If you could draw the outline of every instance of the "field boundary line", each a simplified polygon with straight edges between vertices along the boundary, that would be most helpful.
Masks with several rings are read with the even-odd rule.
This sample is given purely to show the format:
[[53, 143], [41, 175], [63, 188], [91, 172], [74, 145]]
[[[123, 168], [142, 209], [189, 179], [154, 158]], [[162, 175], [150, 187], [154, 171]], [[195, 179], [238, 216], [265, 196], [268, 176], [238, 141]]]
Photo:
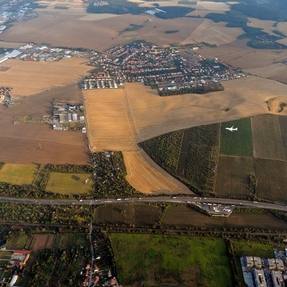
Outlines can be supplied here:
[[213, 189], [213, 193], [216, 194], [216, 189], [218, 173], [219, 159], [220, 161], [221, 154], [220, 149], [221, 151], [221, 132], [222, 124], [220, 121], [219, 125], [218, 142], [218, 159], [216, 163], [216, 167], [214, 179], [215, 179], [214, 182]]

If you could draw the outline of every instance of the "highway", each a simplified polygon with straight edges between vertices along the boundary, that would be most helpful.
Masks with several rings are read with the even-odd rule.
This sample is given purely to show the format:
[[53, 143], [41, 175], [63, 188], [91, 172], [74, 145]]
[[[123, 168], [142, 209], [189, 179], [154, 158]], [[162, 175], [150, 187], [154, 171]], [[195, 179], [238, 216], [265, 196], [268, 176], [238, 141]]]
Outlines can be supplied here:
[[83, 199], [79, 200], [71, 199], [40, 199], [24, 198], [4, 197], [0, 197], [0, 202], [3, 203], [26, 204], [36, 205], [55, 206], [63, 206], [67, 205], [72, 206], [95, 206], [113, 204], [136, 203], [169, 203], [184, 204], [207, 203], [214, 203], [228, 205], [233, 205], [238, 207], [251, 208], [257, 208], [262, 209], [282, 211], [287, 212], [287, 205], [284, 205], [273, 203], [260, 202], [234, 199], [219, 198], [201, 197], [179, 196], [155, 196], [153, 197], [125, 198], [109, 199]]

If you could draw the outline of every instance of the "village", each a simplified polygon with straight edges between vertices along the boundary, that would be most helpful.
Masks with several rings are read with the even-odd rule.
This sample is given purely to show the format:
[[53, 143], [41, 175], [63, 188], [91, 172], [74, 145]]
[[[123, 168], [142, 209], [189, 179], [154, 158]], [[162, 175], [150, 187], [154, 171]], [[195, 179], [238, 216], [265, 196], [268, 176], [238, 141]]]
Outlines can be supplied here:
[[141, 82], [157, 90], [160, 96], [165, 96], [189, 93], [205, 93], [223, 90], [221, 82], [240, 78], [246, 75], [240, 70], [224, 64], [217, 59], [207, 59], [197, 54], [198, 47], [185, 47], [181, 48], [173, 47], [162, 47], [142, 41], [136, 41], [125, 45], [113, 47], [104, 53], [92, 53], [90, 56], [90, 63], [96, 69], [86, 77], [81, 84], [82, 89], [113, 88], [120, 88], [126, 82]]

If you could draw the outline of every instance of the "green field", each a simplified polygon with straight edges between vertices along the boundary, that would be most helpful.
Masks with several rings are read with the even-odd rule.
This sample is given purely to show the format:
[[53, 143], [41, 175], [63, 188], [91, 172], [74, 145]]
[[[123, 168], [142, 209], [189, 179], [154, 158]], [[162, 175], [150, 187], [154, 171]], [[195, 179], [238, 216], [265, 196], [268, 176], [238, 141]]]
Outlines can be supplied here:
[[231, 242], [234, 250], [234, 253], [238, 256], [257, 256], [266, 258], [269, 257], [274, 257], [273, 253], [274, 245], [271, 243], [262, 243], [254, 241], [239, 240], [235, 240]]
[[223, 240], [218, 239], [191, 238], [184, 236], [174, 236], [127, 234], [110, 234], [111, 241], [114, 253], [120, 282], [124, 285], [130, 285], [143, 282], [145, 286], [158, 286], [170, 283], [182, 284], [182, 286], [197, 286], [200, 281], [200, 286], [213, 287], [223, 287], [232, 286], [232, 280], [226, 250], [226, 246]]
[[0, 172], [0, 182], [3, 182], [15, 185], [27, 185], [32, 184], [35, 175], [37, 170], [37, 166], [33, 164], [14, 164], [6, 163], [1, 167]]
[[22, 249], [26, 248], [30, 240], [30, 237], [26, 232], [22, 231], [16, 231], [9, 234], [9, 235], [7, 239], [6, 246], [7, 249]]
[[86, 174], [82, 173], [79, 174], [75, 173], [70, 173], [50, 172], [48, 182], [46, 187], [46, 191], [56, 193], [68, 195], [69, 194], [83, 194], [88, 193], [92, 191], [93, 183], [90, 174]]
[[[252, 156], [253, 154], [252, 132], [251, 127], [251, 123], [250, 118], [246, 118], [238, 120], [227, 122], [221, 124], [221, 131], [220, 150], [221, 154], [227, 155], [238, 156]], [[232, 126], [239, 129], [237, 131], [231, 132], [225, 129]]]

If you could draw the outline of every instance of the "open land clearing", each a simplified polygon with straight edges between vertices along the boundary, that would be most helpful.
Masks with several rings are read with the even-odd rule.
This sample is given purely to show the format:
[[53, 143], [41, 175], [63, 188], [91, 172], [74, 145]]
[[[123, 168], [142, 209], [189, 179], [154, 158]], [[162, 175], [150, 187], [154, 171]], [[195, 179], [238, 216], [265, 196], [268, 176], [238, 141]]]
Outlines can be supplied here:
[[26, 97], [22, 97], [13, 105], [9, 108], [5, 108], [4, 106], [0, 105], [0, 161], [14, 163], [46, 163], [63, 164], [67, 163], [74, 164], [86, 164], [88, 160], [88, 150], [85, 137], [81, 133], [66, 131], [68, 132], [60, 132], [52, 130], [47, 124], [42, 122], [43, 115], [48, 115], [53, 100], [78, 102], [82, 102], [81, 92], [76, 84], [55, 88], [33, 96]]
[[47, 183], [46, 190], [48, 192], [58, 193], [67, 195], [68, 194], [84, 194], [89, 193], [92, 189], [93, 184], [92, 179], [91, 179], [89, 174], [79, 174], [69, 173], [51, 172], [49, 175], [49, 179]]
[[7, 62], [1, 64], [1, 67], [7, 68], [0, 71], [0, 77], [1, 85], [13, 88], [12, 92], [13, 96], [27, 96], [36, 94], [55, 87], [64, 86], [75, 83], [91, 68], [84, 64], [85, 59], [81, 58], [73, 58], [54, 62], [38, 62], [15, 60], [10, 60]]
[[32, 184], [33, 181], [37, 171], [37, 166], [33, 164], [16, 164], [6, 163], [1, 167], [0, 172], [0, 182], [3, 182], [8, 183], [14, 185], [27, 185]]

